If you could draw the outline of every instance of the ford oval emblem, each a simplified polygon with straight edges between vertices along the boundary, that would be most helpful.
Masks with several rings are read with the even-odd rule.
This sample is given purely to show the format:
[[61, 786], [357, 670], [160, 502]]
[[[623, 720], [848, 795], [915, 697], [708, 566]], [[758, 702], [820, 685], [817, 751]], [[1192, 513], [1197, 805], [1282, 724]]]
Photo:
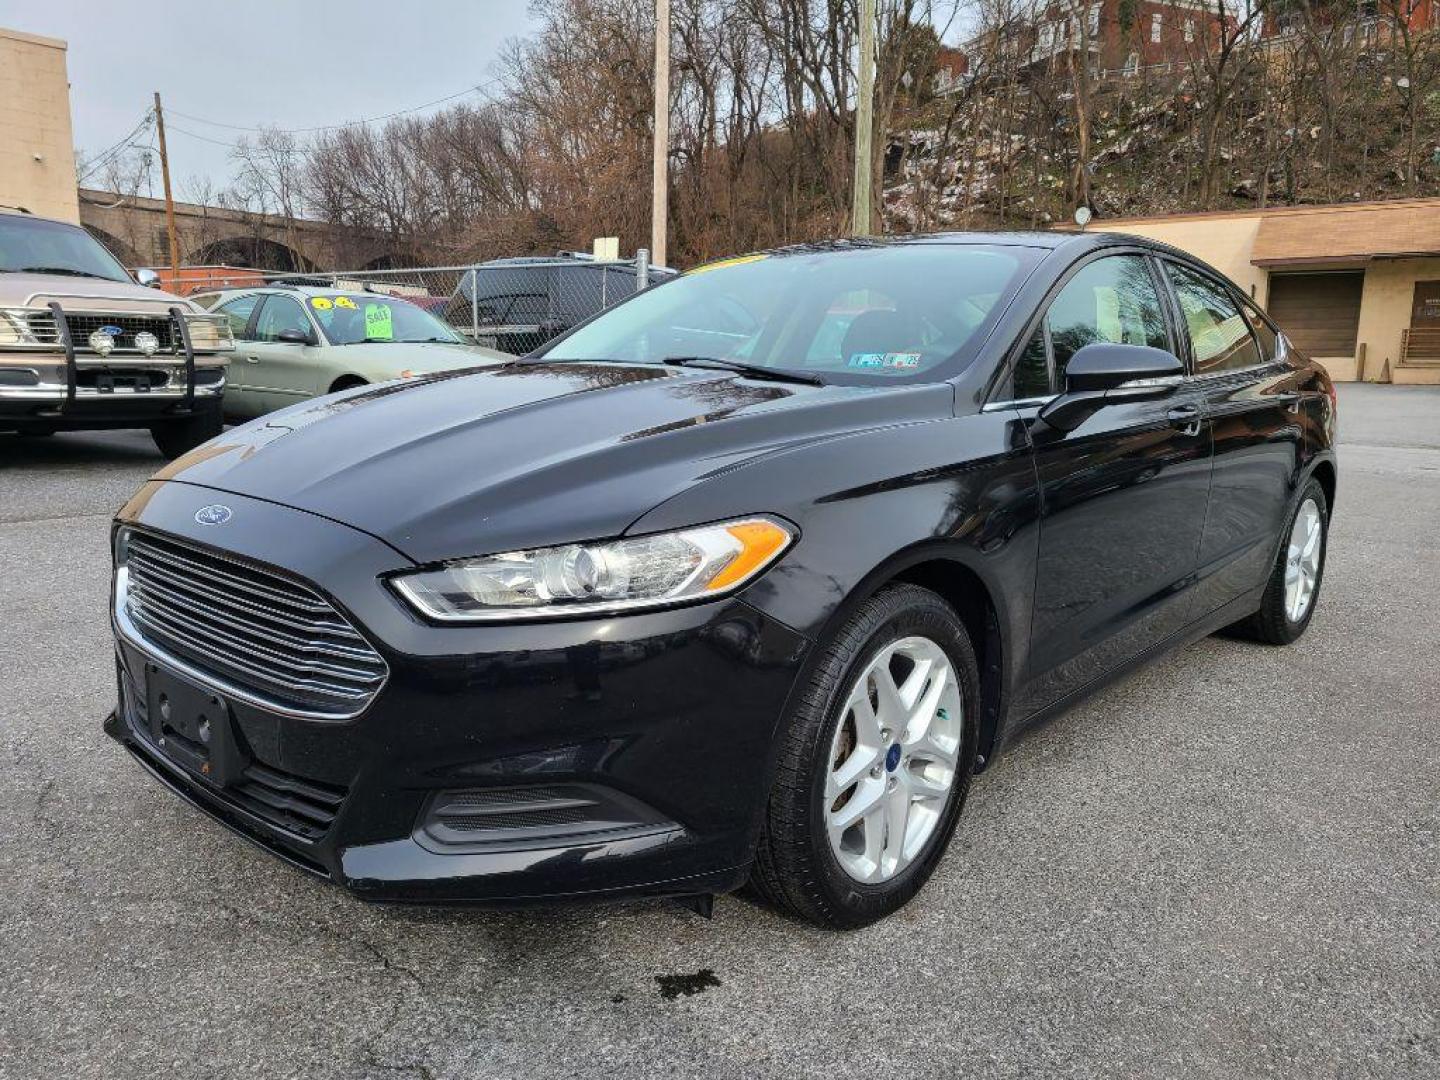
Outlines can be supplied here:
[[218, 525], [223, 524], [230, 520], [233, 515], [232, 511], [229, 507], [219, 504], [213, 504], [204, 507], [197, 511], [194, 516], [196, 521], [203, 525]]
[[98, 332], [106, 334], [112, 337], [117, 338], [124, 333], [123, 328], [111, 325], [108, 325], [98, 328]]

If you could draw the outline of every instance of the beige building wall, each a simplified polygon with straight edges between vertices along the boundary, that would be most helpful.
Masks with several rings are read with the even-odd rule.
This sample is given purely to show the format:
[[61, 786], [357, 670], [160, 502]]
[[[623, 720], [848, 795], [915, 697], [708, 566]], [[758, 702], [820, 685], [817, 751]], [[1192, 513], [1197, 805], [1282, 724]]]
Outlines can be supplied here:
[[[1409, 324], [1416, 280], [1440, 280], [1440, 257], [1374, 257], [1327, 264], [1326, 269], [1354, 268], [1365, 272], [1355, 355], [1317, 358], [1337, 381], [1350, 381], [1359, 377], [1362, 362], [1365, 381], [1440, 382], [1440, 365], [1401, 365], [1401, 333]], [[1178, 215], [1153, 219], [1096, 220], [1091, 229], [1136, 235], [1171, 244], [1211, 264], [1246, 290], [1262, 308], [1267, 305], [1269, 270], [1251, 264], [1264, 213], [1227, 212], [1214, 214]], [[1312, 266], [1297, 264], [1292, 267], [1276, 267], [1275, 272], [1314, 270]], [[1311, 213], [1322, 214], [1331, 208], [1315, 208]], [[1283, 210], [1269, 213], [1297, 213]], [[1404, 211], [1397, 202], [1396, 212]]]
[[1366, 265], [1358, 334], [1359, 348], [1364, 349], [1365, 379], [1373, 382], [1380, 378], [1388, 360], [1391, 378], [1395, 382], [1440, 383], [1440, 369], [1400, 367], [1402, 330], [1410, 325], [1416, 281], [1440, 280], [1440, 257], [1378, 260]]
[[24, 207], [35, 214], [79, 223], [79, 212], [70, 111], [65, 42], [0, 28], [0, 204]]

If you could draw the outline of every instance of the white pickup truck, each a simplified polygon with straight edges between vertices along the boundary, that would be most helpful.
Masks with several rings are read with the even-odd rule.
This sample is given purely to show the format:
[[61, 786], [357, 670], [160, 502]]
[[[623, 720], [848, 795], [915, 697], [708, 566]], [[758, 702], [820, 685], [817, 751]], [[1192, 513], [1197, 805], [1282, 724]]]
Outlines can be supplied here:
[[0, 430], [40, 436], [62, 430], [147, 427], [162, 453], [174, 458], [221, 432], [226, 366], [234, 341], [227, 321], [180, 297], [156, 291], [154, 274], [141, 270], [139, 283], [92, 235], [74, 224], [37, 217], [22, 211], [0, 210]]

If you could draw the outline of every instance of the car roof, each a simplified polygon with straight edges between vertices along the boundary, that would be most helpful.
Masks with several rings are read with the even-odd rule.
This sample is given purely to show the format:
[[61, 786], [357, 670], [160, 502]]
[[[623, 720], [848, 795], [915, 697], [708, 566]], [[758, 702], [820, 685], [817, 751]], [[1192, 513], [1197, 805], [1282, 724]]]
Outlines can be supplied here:
[[[994, 246], [1027, 247], [1051, 251], [1066, 250], [1076, 254], [1086, 250], [1117, 244], [1134, 245], [1162, 249], [1166, 246], [1141, 237], [1116, 233], [1057, 230], [1034, 230], [1030, 231], [952, 231], [891, 235], [876, 237], [854, 237], [815, 241], [765, 249], [754, 254], [782, 255], [825, 254], [886, 247], [921, 246]], [[728, 256], [706, 261], [723, 261]]]
[[281, 283], [268, 283], [248, 285], [225, 286], [196, 291], [193, 295], [198, 296], [273, 292], [306, 296], [343, 296], [359, 298], [363, 297], [410, 301], [414, 298], [398, 293], [390, 293], [378, 288], [374, 291]]

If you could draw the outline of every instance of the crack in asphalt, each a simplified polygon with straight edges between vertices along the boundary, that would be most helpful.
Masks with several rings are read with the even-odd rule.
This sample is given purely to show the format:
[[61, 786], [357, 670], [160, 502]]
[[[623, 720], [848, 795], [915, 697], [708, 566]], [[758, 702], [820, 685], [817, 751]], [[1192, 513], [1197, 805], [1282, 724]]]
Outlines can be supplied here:
[[110, 519], [115, 516], [116, 510], [99, 511], [65, 514], [18, 516], [0, 516], [0, 524], [24, 524], [86, 520], [94, 518]]

